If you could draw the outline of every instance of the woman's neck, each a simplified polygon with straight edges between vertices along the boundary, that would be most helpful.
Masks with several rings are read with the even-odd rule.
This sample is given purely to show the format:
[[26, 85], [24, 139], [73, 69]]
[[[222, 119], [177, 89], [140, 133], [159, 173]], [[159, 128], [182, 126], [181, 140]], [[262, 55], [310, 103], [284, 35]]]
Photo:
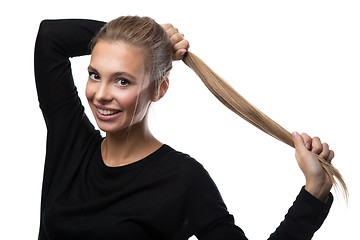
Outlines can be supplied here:
[[162, 143], [157, 140], [151, 133], [146, 123], [141, 122], [131, 126], [130, 128], [114, 133], [106, 133], [106, 137], [102, 143], [101, 147], [101, 151], [104, 163], [108, 166], [113, 167], [119, 166], [123, 166], [137, 161], [142, 159], [155, 151], [161, 147]]

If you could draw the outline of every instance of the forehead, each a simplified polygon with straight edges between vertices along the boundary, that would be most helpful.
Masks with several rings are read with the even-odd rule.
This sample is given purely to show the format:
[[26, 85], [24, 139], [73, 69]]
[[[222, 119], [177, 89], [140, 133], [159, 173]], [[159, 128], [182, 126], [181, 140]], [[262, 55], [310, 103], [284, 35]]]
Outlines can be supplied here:
[[110, 74], [116, 72], [126, 72], [136, 77], [142, 77], [145, 73], [145, 55], [140, 49], [130, 45], [123, 42], [107, 41], [101, 40], [97, 42], [92, 52], [91, 57], [90, 65], [94, 68], [99, 71], [100, 74]]

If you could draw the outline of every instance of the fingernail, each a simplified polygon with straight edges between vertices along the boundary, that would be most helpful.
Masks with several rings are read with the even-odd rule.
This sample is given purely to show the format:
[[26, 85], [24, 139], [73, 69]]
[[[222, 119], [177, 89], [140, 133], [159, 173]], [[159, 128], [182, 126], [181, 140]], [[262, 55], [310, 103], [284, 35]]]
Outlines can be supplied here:
[[299, 136], [300, 135], [296, 132], [293, 132], [292, 134], [293, 138], [298, 138]]
[[306, 147], [309, 151], [310, 147], [310, 143], [308, 141], [306, 144]]

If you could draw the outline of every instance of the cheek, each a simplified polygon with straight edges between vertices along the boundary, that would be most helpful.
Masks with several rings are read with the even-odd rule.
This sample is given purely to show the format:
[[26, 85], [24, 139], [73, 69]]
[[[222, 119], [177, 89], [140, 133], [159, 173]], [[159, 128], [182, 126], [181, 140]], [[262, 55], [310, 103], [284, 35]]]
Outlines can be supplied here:
[[150, 105], [152, 101], [151, 102], [151, 97], [149, 93], [149, 92], [145, 91], [147, 92], [141, 92], [143, 93], [139, 96], [138, 103], [138, 108], [137, 112], [142, 115], [143, 114], [147, 112]]
[[147, 110], [147, 106], [149, 105], [150, 99], [149, 101], [149, 96], [147, 94], [143, 93], [139, 95], [137, 91], [133, 91], [129, 92], [122, 92], [121, 94], [117, 94], [116, 98], [118, 102], [124, 110], [128, 110], [128, 111], [133, 113], [133, 112], [136, 106], [136, 112], [138, 113], [142, 113]]
[[127, 109], [131, 109], [135, 108], [137, 100], [137, 97], [138, 95], [136, 91], [121, 91], [115, 94], [117, 95], [115, 96], [116, 100], [121, 106], [122, 108]]
[[88, 81], [86, 86], [85, 93], [86, 97], [88, 100], [88, 101], [92, 99], [93, 98], [95, 94], [94, 87], [93, 88], [92, 84], [88, 83], [90, 82]]

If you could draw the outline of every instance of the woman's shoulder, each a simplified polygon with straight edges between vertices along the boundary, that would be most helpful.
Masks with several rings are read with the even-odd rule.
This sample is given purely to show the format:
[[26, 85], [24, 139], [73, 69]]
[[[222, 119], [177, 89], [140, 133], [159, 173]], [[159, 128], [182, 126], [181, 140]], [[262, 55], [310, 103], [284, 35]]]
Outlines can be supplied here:
[[200, 176], [204, 174], [208, 175], [207, 171], [205, 169], [201, 163], [199, 162], [189, 154], [176, 150], [168, 145], [164, 144], [162, 148], [163, 148], [162, 163], [170, 168], [175, 169], [178, 173], [190, 176]]

